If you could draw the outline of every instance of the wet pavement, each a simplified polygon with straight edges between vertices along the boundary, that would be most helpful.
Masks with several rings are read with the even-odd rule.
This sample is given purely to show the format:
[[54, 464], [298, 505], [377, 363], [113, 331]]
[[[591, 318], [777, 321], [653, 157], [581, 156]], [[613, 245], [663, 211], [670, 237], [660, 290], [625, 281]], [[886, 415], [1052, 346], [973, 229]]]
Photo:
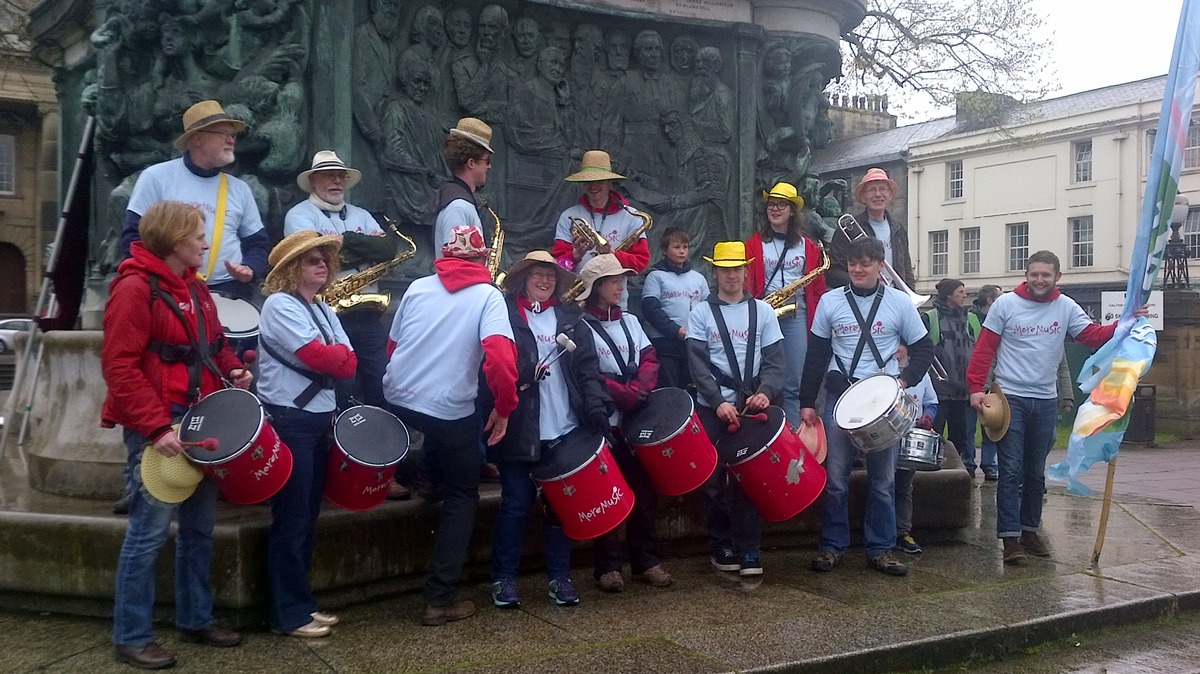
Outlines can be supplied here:
[[[547, 597], [544, 576], [530, 573], [519, 580], [522, 608], [503, 612], [490, 606], [486, 583], [479, 578], [462, 593], [481, 607], [473, 618], [436, 628], [419, 626], [420, 597], [412, 593], [340, 609], [342, 621], [331, 638], [304, 641], [250, 630], [242, 647], [222, 650], [182, 643], [168, 624], [157, 628], [160, 642], [179, 657], [178, 671], [195, 672], [584, 672], [905, 671], [927, 667], [982, 667], [984, 671], [1012, 671], [1027, 651], [1056, 648], [1068, 637], [1120, 626], [1143, 636], [1141, 650], [1096, 649], [1077, 665], [1067, 661], [1031, 671], [1102, 671], [1106, 657], [1122, 665], [1106, 671], [1186, 671], [1154, 662], [1194, 663], [1198, 648], [1182, 629], [1153, 649], [1146, 633], [1157, 625], [1194, 625], [1200, 601], [1200, 516], [1190, 505], [1200, 493], [1200, 448], [1181, 446], [1123, 451], [1117, 464], [1117, 493], [1100, 566], [1092, 569], [1090, 559], [1100, 512], [1100, 498], [1078, 497], [1053, 486], [1046, 498], [1043, 532], [1053, 554], [1049, 560], [1033, 559], [1024, 567], [1004, 567], [994, 532], [994, 483], [974, 482], [971, 525], [952, 540], [927, 545], [923, 555], [903, 557], [912, 564], [908, 577], [890, 578], [867, 568], [861, 547], [853, 548], [833, 573], [817, 574], [807, 568], [814, 552], [810, 538], [763, 552], [764, 576], [752, 582], [712, 570], [703, 557], [665, 559], [677, 582], [665, 590], [627, 581], [625, 593], [604, 595], [590, 583], [589, 553], [576, 553], [574, 578], [584, 598], [580, 607], [558, 608]], [[133, 671], [113, 661], [107, 620], [0, 610], [0, 671], [105, 672]], [[1101, 488], [1105, 467], [1098, 464], [1084, 481]]]

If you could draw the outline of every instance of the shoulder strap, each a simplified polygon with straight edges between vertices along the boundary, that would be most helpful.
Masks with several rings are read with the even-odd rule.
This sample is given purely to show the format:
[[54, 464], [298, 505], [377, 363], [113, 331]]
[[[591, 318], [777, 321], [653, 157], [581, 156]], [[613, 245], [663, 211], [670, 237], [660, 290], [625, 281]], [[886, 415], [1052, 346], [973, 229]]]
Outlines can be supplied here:
[[[150, 290], [150, 301], [152, 305], [155, 298], [162, 300], [169, 310], [179, 321], [191, 347], [192, 357], [186, 360], [188, 372], [188, 401], [193, 402], [199, 400], [203, 368], [212, 361], [206, 349], [201, 348], [202, 342], [207, 348], [206, 340], [201, 339], [205, 333], [201, 307], [193, 291], [192, 296], [194, 308], [197, 314], [197, 324], [201, 336], [194, 334], [182, 310], [173, 296], [161, 288], [161, 280], [157, 274], [148, 273], [147, 277]], [[219, 371], [212, 365], [213, 372], [221, 379]]]
[[228, 192], [228, 175], [221, 171], [219, 177], [214, 227], [208, 262], [205, 272], [199, 276], [206, 281], [211, 277], [220, 254], [220, 249], [224, 231], [224, 224], [226, 216]]
[[730, 367], [733, 381], [739, 382], [739, 389], [736, 393], [739, 401], [736, 407], [741, 407], [745, 399], [753, 390], [753, 376], [754, 354], [757, 334], [757, 302], [750, 297], [748, 308], [748, 336], [746, 350], [746, 367], [744, 371], [740, 370], [730, 334], [719, 304], [712, 304], [712, 311]]
[[629, 382], [636, 373], [634, 345], [631, 333], [623, 320], [619, 321], [627, 340], [629, 356], [628, 362], [622, 357], [615, 342], [601, 323], [592, 317], [585, 317], [585, 321], [595, 334], [602, 339], [611, 351], [620, 371], [619, 381], [624, 384]]
[[[844, 287], [845, 298], [860, 328], [859, 338], [849, 371], [844, 373], [848, 378], [853, 376], [860, 361], [865, 346], [869, 347], [878, 367], [882, 371], [886, 362], [881, 355], [870, 332], [870, 327], [877, 313], [885, 292], [885, 286], [880, 283], [867, 317], [864, 319], [854, 299], [852, 290], [849, 285]], [[843, 367], [839, 359], [839, 368]]]

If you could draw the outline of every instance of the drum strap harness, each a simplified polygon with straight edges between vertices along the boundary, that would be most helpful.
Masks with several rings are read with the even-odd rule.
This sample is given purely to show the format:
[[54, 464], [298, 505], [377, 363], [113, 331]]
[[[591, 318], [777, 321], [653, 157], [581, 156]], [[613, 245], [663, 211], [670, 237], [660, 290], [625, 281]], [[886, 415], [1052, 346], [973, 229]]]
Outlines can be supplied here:
[[[309, 380], [310, 384], [293, 400], [293, 404], [299, 409], [303, 410], [320, 391], [334, 389], [334, 382], [333, 378], [296, 365], [285, 358], [269, 344], [264, 335], [260, 335], [259, 341], [264, 350], [283, 366], [299, 374]], [[325, 344], [332, 344], [333, 340], [317, 317], [311, 304], [298, 295], [290, 294], [307, 309]]]
[[752, 374], [754, 367], [754, 357], [757, 335], [757, 302], [753, 299], [748, 299], [748, 336], [746, 348], [746, 365], [744, 376], [739, 367], [729, 330], [722, 313], [720, 305], [713, 303], [712, 311], [730, 368], [732, 376], [726, 374], [715, 367], [711, 367], [714, 377], [719, 385], [736, 391], [738, 403], [734, 407], [742, 408], [748, 396], [753, 395], [756, 386]]
[[637, 367], [635, 363], [635, 348], [631, 332], [623, 319], [619, 321], [626, 337], [630, 357], [628, 362], [622, 357], [613, 339], [600, 323], [589, 318], [584, 318], [586, 322], [595, 334], [599, 336], [610, 349], [620, 370], [621, 374], [612, 378], [623, 384], [627, 384], [636, 375]]
[[856, 371], [864, 350], [864, 346], [869, 346], [873, 356], [878, 366], [882, 372], [886, 361], [882, 358], [871, 334], [870, 327], [876, 316], [885, 292], [885, 286], [880, 282], [868, 315], [865, 319], [858, 307], [851, 289], [848, 284], [844, 290], [847, 302], [860, 328], [859, 340], [848, 372], [840, 358], [835, 353], [834, 357], [839, 369], [849, 382], [853, 382], [852, 375]]
[[[189, 341], [189, 345], [170, 344], [151, 339], [146, 348], [156, 354], [165, 362], [172, 363], [179, 362], [186, 363], [188, 370], [188, 405], [195, 403], [200, 397], [200, 388], [203, 368], [207, 367], [220, 379], [224, 379], [213, 359], [213, 355], [219, 351], [222, 346], [221, 338], [209, 342], [202, 307], [194, 288], [188, 286], [196, 313], [198, 335], [193, 335], [188, 322], [176, 299], [161, 288], [159, 276], [153, 274], [148, 274], [151, 304], [157, 298], [162, 300], [181, 323]], [[203, 349], [199, 346], [205, 342], [209, 348]]]

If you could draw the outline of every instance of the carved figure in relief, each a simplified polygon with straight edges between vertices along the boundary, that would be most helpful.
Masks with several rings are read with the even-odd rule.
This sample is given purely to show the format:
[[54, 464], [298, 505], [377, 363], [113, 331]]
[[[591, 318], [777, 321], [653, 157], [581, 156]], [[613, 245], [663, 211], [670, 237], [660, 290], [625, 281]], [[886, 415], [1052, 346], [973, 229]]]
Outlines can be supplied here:
[[530, 17], [521, 17], [514, 22], [512, 29], [512, 39], [517, 56], [508, 63], [520, 82], [530, 79], [536, 75], [539, 48], [541, 40], [541, 33], [537, 21]]
[[[505, 126], [508, 120], [507, 108], [512, 72], [504, 63], [501, 47], [509, 29], [509, 19], [506, 9], [493, 3], [482, 8], [477, 23], [477, 38], [474, 51], [456, 59], [451, 65], [451, 72], [459, 106], [466, 113], [488, 121], [498, 142], [505, 137]], [[493, 157], [489, 182], [488, 199], [498, 214], [505, 211], [508, 173], [504, 156]]]
[[663, 111], [682, 108], [683, 96], [675, 82], [662, 73], [663, 46], [661, 38], [656, 31], [646, 30], [639, 33], [634, 40], [634, 53], [637, 69], [626, 71], [610, 88], [601, 135], [606, 146], [618, 148], [619, 165], [628, 169], [631, 179], [636, 174], [644, 174], [656, 180], [668, 176], [670, 164], [665, 155], [669, 154], [669, 149], [661, 134], [659, 118]]
[[688, 98], [688, 108], [698, 135], [707, 142], [722, 145], [728, 143], [731, 138], [734, 119], [734, 110], [731, 90], [719, 79], [723, 61], [720, 50], [715, 47], [703, 47], [698, 52], [696, 62], [696, 75], [692, 78]]
[[601, 116], [604, 110], [607, 93], [611, 81], [602, 74], [603, 54], [603, 34], [600, 28], [594, 24], [581, 24], [576, 27], [568, 74], [572, 98], [572, 110], [567, 121], [568, 136], [578, 147], [593, 147], [599, 145]]
[[354, 82], [352, 97], [352, 114], [360, 130], [372, 145], [377, 147], [383, 142], [383, 131], [380, 119], [382, 104], [395, 85], [396, 80], [395, 65], [399, 52], [393, 40], [398, 29], [400, 17], [400, 0], [370, 0], [371, 19], [358, 26], [355, 31], [353, 60]]
[[388, 195], [404, 224], [420, 223], [432, 194], [441, 183], [446, 171], [440, 152], [443, 136], [441, 126], [424, 105], [433, 83], [432, 71], [428, 53], [422, 45], [406, 49], [400, 56], [396, 66], [399, 88], [385, 103], [382, 114], [382, 122], [385, 134], [381, 157], [387, 176]]
[[435, 82], [436, 107], [439, 118], [446, 119], [459, 118], [461, 109], [458, 103], [457, 94], [450, 76], [452, 62], [472, 51], [471, 40], [474, 24], [474, 20], [470, 12], [462, 7], [454, 7], [447, 12], [445, 18], [445, 29], [448, 41], [435, 58], [434, 64]]

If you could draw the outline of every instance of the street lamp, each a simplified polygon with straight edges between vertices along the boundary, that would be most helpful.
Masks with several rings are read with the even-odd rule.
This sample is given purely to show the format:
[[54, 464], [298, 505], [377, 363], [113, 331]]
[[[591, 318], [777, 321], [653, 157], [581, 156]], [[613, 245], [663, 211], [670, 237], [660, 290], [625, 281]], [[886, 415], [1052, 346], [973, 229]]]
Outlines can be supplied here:
[[1188, 256], [1187, 245], [1180, 236], [1180, 229], [1187, 219], [1190, 204], [1188, 198], [1183, 195], [1177, 195], [1172, 208], [1170, 225], [1172, 232], [1165, 249], [1164, 288], [1185, 288], [1189, 287]]

